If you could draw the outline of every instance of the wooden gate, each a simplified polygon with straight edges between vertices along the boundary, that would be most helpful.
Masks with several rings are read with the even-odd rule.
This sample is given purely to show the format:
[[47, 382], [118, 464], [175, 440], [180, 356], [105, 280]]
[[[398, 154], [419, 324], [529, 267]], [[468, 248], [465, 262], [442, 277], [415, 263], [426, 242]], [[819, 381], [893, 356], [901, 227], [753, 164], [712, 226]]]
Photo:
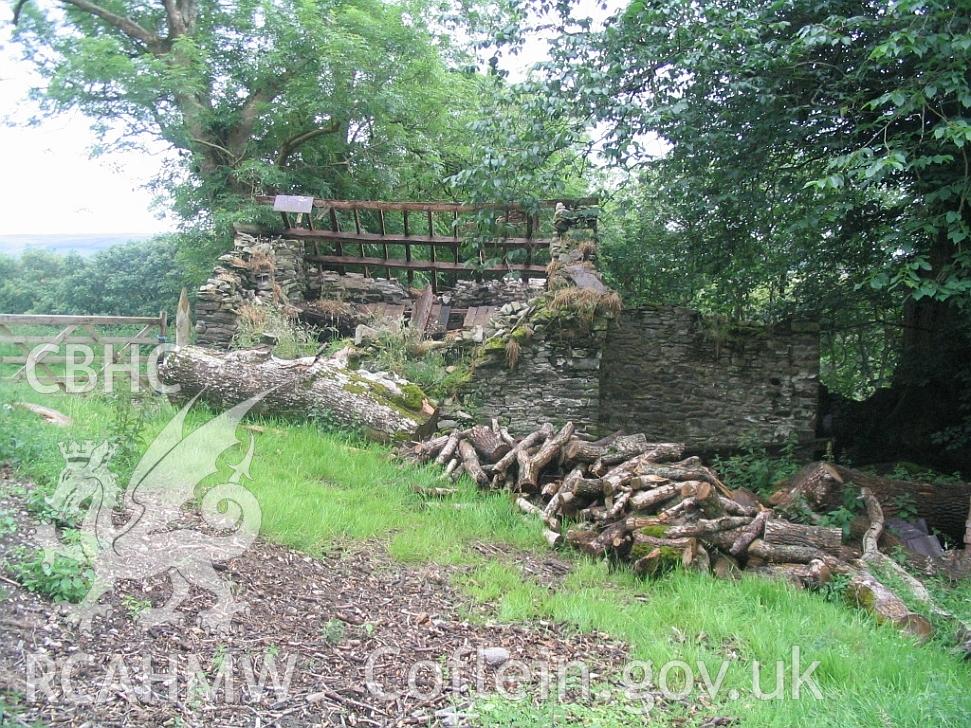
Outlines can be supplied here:
[[[156, 317], [99, 316], [0, 314], [0, 347], [6, 350], [10, 344], [18, 349], [16, 354], [3, 353], [0, 362], [6, 370], [10, 365], [21, 365], [6, 378], [20, 381], [27, 377], [28, 367], [32, 367], [39, 383], [65, 387], [66, 377], [54, 370], [60, 365], [78, 362], [60, 351], [71, 345], [89, 346], [103, 353], [100, 360], [96, 357], [88, 366], [101, 367], [96, 371], [99, 377], [105, 376], [108, 366], [120, 365], [124, 354], [127, 363], [137, 366], [139, 378], [143, 378], [149, 356], [141, 353], [141, 346], [153, 347], [165, 342], [167, 334], [167, 314], [163, 311]], [[15, 327], [29, 327], [28, 331], [15, 332]], [[55, 330], [40, 334], [36, 329], [53, 329]]]

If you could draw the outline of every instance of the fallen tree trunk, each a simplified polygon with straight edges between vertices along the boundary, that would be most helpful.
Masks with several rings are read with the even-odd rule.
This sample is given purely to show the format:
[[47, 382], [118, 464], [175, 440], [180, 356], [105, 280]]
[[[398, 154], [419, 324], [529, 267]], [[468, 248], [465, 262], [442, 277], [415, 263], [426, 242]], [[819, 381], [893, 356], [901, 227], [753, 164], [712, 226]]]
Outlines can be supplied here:
[[971, 483], [934, 483], [897, 480], [843, 467], [835, 466], [845, 481], [853, 483], [860, 488], [868, 489], [878, 500], [885, 514], [892, 516], [898, 515], [900, 503], [912, 502], [918, 517], [926, 519], [928, 526], [957, 539], [963, 538], [971, 494]]
[[890, 516], [897, 515], [900, 503], [912, 503], [916, 516], [926, 520], [929, 527], [937, 530], [960, 542], [969, 514], [969, 500], [971, 496], [971, 483], [953, 482], [930, 483], [895, 479], [827, 463], [812, 463], [804, 468], [789, 481], [785, 488], [774, 493], [769, 500], [773, 506], [783, 506], [799, 500], [815, 512], [822, 513], [842, 505], [844, 483], [851, 483], [856, 487], [868, 489], [877, 498], [886, 514]]
[[159, 369], [160, 380], [166, 385], [179, 385], [178, 398], [197, 397], [213, 407], [228, 408], [259, 394], [265, 394], [252, 410], [261, 413], [303, 418], [318, 416], [330, 418], [339, 425], [362, 430], [367, 436], [384, 441], [421, 437], [434, 427], [434, 413], [418, 386], [387, 375], [349, 369], [342, 352], [330, 358], [308, 357], [292, 360], [277, 359], [268, 350], [256, 349], [221, 354], [200, 347], [186, 346], [177, 349], [166, 357]]

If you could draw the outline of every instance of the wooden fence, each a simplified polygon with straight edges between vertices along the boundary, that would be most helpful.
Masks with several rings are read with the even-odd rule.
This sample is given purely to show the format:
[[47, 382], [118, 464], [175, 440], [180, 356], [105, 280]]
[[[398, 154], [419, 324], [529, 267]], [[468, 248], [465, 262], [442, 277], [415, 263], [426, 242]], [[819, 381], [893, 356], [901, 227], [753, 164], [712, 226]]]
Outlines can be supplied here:
[[[283, 217], [284, 236], [310, 241], [306, 260], [324, 268], [345, 272], [349, 268], [363, 271], [366, 276], [373, 270], [383, 270], [389, 278], [392, 270], [405, 270], [410, 284], [416, 271], [426, 273], [433, 290], [437, 290], [439, 275], [448, 275], [454, 280], [491, 274], [521, 273], [523, 279], [546, 276], [546, 261], [554, 230], [552, 211], [560, 202], [572, 208], [597, 205], [597, 198], [546, 200], [529, 209], [519, 204], [469, 204], [438, 202], [402, 202], [334, 200], [279, 195], [275, 197], [259, 197], [258, 202], [269, 204]], [[484, 235], [479, 232], [483, 212], [489, 213], [490, 232]], [[460, 250], [468, 244], [472, 262], [463, 261]], [[523, 251], [515, 260], [509, 255], [514, 251]]]
[[[167, 339], [167, 314], [163, 311], [156, 317], [45, 315], [0, 314], [0, 345], [13, 345], [20, 350], [17, 354], [0, 356], [0, 365], [21, 365], [8, 378], [22, 381], [27, 375], [28, 366], [32, 366], [39, 382], [45, 385], [55, 384], [64, 388], [66, 378], [53, 370], [52, 366], [76, 363], [75, 359], [59, 352], [69, 345], [79, 345], [97, 348], [109, 356], [96, 361], [100, 369], [97, 376], [102, 377], [110, 365], [137, 365], [140, 378], [145, 370], [149, 357], [142, 355], [140, 347], [144, 345], [155, 347]], [[57, 327], [55, 332], [38, 334], [35, 327]], [[31, 327], [31, 333], [16, 333], [13, 327]], [[133, 334], [111, 330], [121, 328], [138, 330]], [[127, 361], [121, 364], [123, 353]]]

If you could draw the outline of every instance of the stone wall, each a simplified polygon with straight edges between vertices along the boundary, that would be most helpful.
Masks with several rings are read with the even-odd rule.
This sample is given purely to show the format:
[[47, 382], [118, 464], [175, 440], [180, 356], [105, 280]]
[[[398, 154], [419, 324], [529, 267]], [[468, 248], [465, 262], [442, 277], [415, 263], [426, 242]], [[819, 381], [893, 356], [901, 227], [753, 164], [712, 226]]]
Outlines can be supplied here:
[[[599, 412], [599, 374], [606, 327], [602, 326], [578, 340], [565, 339], [543, 322], [529, 325], [527, 335], [525, 327], [515, 325], [519, 307], [507, 306], [504, 312], [493, 318], [492, 327], [501, 333], [483, 346], [470, 381], [463, 390], [463, 395], [470, 399], [479, 421], [487, 421], [494, 417], [508, 424], [513, 434], [526, 434], [548, 421], [559, 425], [571, 420], [582, 430], [593, 431], [597, 429]], [[514, 332], [511, 337], [517, 344], [518, 356], [511, 360], [506, 349], [507, 338], [501, 335], [502, 330]]]
[[[655, 306], [623, 311], [611, 322], [612, 311], [596, 319], [589, 329], [535, 305], [543, 287], [513, 279], [483, 282], [465, 281], [440, 296], [454, 308], [491, 305], [501, 307], [489, 325], [457, 336], [469, 346], [486, 339], [475, 358], [474, 374], [461, 393], [480, 421], [497, 417], [520, 435], [545, 422], [574, 421], [580, 430], [600, 435], [619, 429], [647, 434], [651, 438], [685, 441], [693, 451], [730, 451], [749, 441], [777, 447], [792, 439], [805, 446], [814, 442], [818, 387], [818, 329], [812, 325], [791, 325], [773, 328], [728, 326], [684, 308]], [[303, 241], [261, 238], [239, 232], [232, 253], [221, 256], [211, 278], [200, 288], [196, 310], [198, 344], [223, 348], [231, 345], [242, 305], [260, 300], [291, 304], [308, 299], [336, 299], [351, 303], [408, 303], [409, 291], [396, 280], [318, 270], [304, 264]], [[561, 270], [597, 290], [595, 265], [585, 258], [574, 260], [580, 248], [566, 236], [557, 257]], [[557, 295], [573, 283], [553, 280]], [[612, 293], [605, 289], [596, 295], [606, 301]]]
[[338, 300], [350, 303], [363, 304], [375, 303], [404, 304], [410, 302], [409, 294], [405, 287], [395, 279], [365, 277], [359, 273], [349, 273], [341, 274], [335, 271], [318, 271], [314, 268], [309, 276], [308, 299], [318, 299]]
[[306, 295], [307, 273], [304, 258], [304, 245], [302, 241], [276, 238], [263, 238], [237, 231], [232, 252], [220, 256], [211, 276], [198, 290], [195, 311], [197, 344], [224, 349], [229, 346], [236, 332], [240, 309], [245, 303], [267, 300], [285, 303], [303, 301]]
[[526, 284], [520, 279], [503, 278], [498, 280], [476, 281], [458, 281], [454, 287], [442, 293], [442, 299], [454, 308], [463, 308], [483, 306], [498, 306], [513, 302], [524, 302], [542, 293], [546, 282], [542, 279], [531, 279]]
[[760, 327], [730, 327], [705, 319], [689, 309], [673, 307], [646, 307], [623, 312], [608, 334], [600, 374], [600, 422], [603, 429], [645, 432], [649, 437], [685, 441], [693, 450], [720, 451], [735, 449], [748, 438], [767, 445], [781, 446], [790, 438], [805, 447], [814, 441], [818, 393], [819, 351], [817, 325], [795, 324], [771, 329]]
[[[695, 452], [729, 452], [750, 441], [777, 448], [791, 439], [806, 449], [814, 443], [818, 390], [818, 327], [813, 324], [792, 324], [771, 329], [757, 326], [721, 326], [685, 308], [654, 306], [623, 311], [614, 322], [597, 324], [590, 332], [567, 339], [540, 324], [530, 327], [532, 335], [518, 338], [518, 357], [514, 367], [507, 359], [503, 337], [487, 342], [464, 394], [469, 396], [480, 421], [496, 416], [518, 435], [531, 431], [545, 421], [560, 423], [571, 420], [589, 434], [605, 434], [617, 430], [645, 433], [651, 439], [683, 441]], [[500, 317], [493, 328], [522, 331]]]

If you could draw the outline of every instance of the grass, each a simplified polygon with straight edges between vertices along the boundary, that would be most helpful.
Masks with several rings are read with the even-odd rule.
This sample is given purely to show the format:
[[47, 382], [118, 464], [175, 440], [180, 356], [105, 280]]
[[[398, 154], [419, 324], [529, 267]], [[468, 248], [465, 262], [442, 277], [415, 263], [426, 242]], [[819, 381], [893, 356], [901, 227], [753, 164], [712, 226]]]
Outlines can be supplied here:
[[[490, 605], [495, 618], [505, 621], [545, 619], [560, 623], [560, 630], [599, 630], [630, 644], [633, 659], [651, 661], [656, 670], [671, 659], [686, 661], [699, 681], [699, 662], [716, 676], [721, 660], [730, 660], [723, 689], [694, 717], [678, 702], [658, 707], [651, 715], [652, 725], [697, 725], [709, 715], [737, 715], [740, 726], [938, 726], [971, 724], [971, 667], [935, 643], [921, 645], [859, 612], [784, 585], [750, 577], [733, 584], [680, 571], [658, 581], [645, 581], [612, 566], [565, 552], [575, 567], [556, 587], [543, 586], [506, 564], [484, 558], [468, 547], [474, 541], [490, 541], [545, 554], [539, 524], [521, 517], [506, 495], [480, 492], [463, 479], [457, 498], [444, 501], [424, 500], [412, 487], [436, 485], [438, 470], [401, 464], [385, 449], [310, 423], [299, 424], [254, 420], [256, 447], [249, 485], [263, 509], [262, 537], [314, 554], [377, 539], [401, 562], [468, 565], [456, 575], [456, 585], [476, 603]], [[175, 411], [157, 398], [147, 399], [137, 425], [118, 417], [117, 404], [102, 396], [42, 396], [20, 385], [0, 385], [0, 460], [12, 460], [21, 472], [46, 488], [53, 484], [63, 464], [56, 444], [63, 439], [120, 437], [129, 429], [144, 446]], [[482, 699], [475, 707], [482, 725], [536, 726], [561, 725], [633, 725], [630, 702], [613, 699], [596, 705], [518, 702], [494, 696]], [[814, 674], [824, 697], [762, 701], [752, 693], [752, 661], [767, 665], [763, 685], [770, 690], [775, 660], [790, 660], [793, 646], [800, 647], [804, 669], [815, 659], [820, 663]], [[52, 427], [30, 413], [8, 405], [18, 399], [56, 407], [75, 419], [68, 431]], [[243, 453], [242, 445], [210, 482], [220, 482]], [[189, 427], [199, 425], [210, 415], [200, 409], [189, 416]]]

